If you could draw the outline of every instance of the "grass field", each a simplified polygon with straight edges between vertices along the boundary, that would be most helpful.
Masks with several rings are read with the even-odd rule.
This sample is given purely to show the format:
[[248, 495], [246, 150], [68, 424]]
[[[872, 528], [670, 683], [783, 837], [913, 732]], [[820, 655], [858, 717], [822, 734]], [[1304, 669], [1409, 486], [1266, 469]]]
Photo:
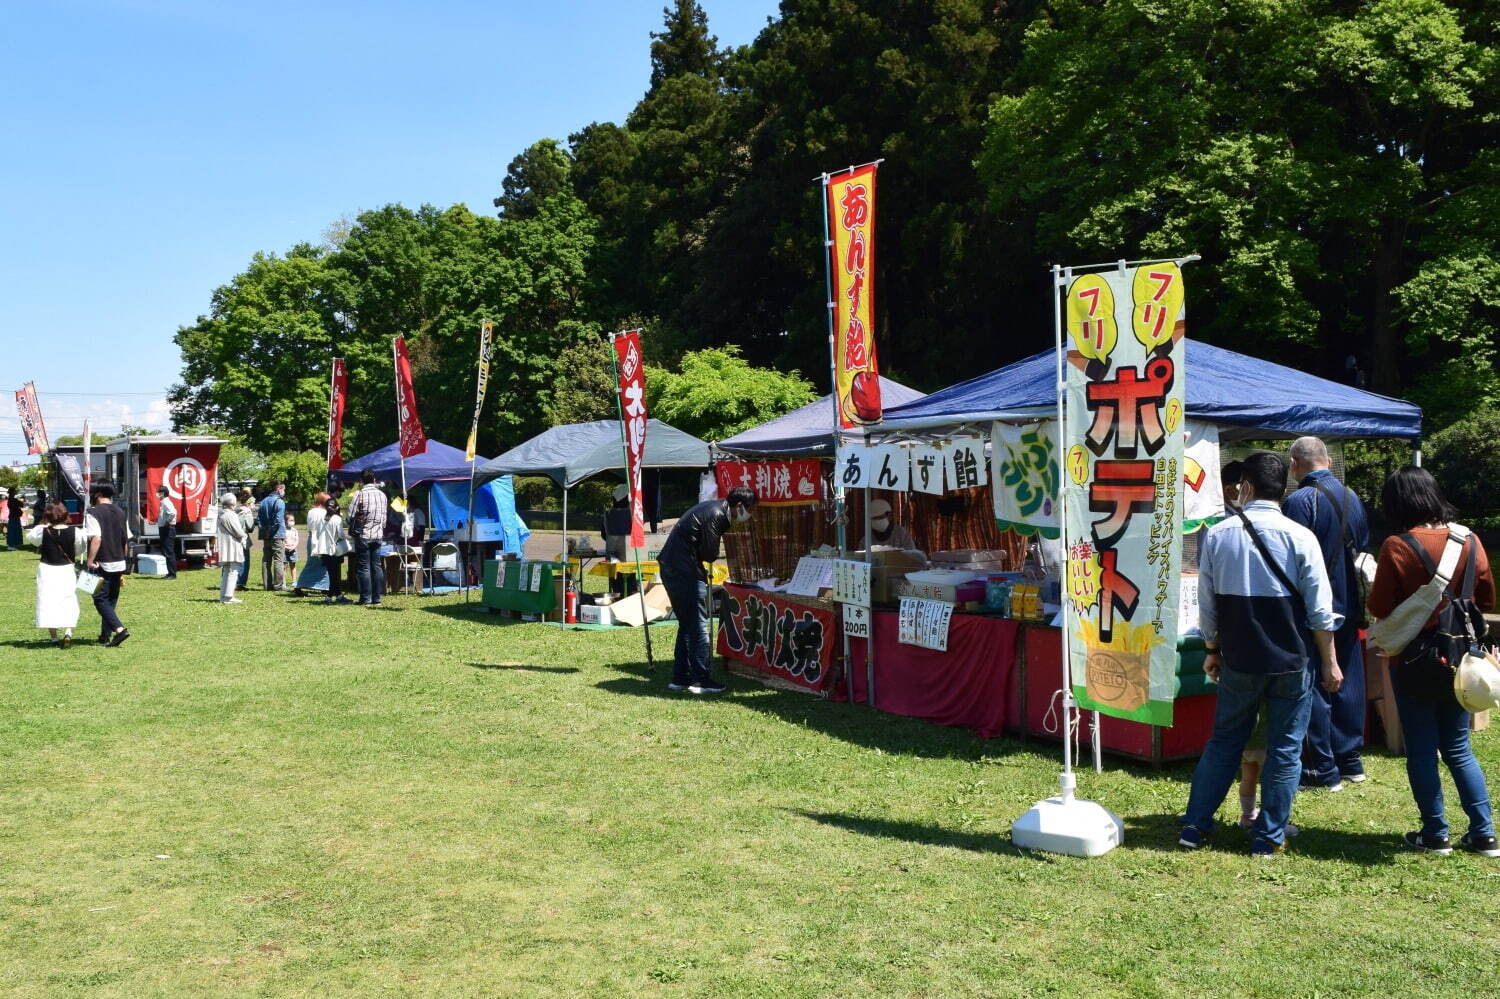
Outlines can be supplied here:
[[[1173, 848], [1189, 770], [1152, 771], [1109, 761], [1105, 775], [1082, 774], [1080, 790], [1126, 817], [1127, 846], [1093, 862], [1023, 853], [1009, 845], [1009, 822], [1056, 787], [1057, 748], [996, 740], [733, 681], [729, 696], [705, 701], [667, 693], [665, 671], [647, 674], [639, 633], [564, 632], [476, 615], [458, 597], [394, 598], [383, 611], [325, 605], [255, 590], [233, 608], [213, 601], [217, 572], [127, 581], [120, 609], [134, 636], [121, 649], [46, 647], [31, 627], [34, 555], [0, 552], [0, 984], [3, 995], [174, 996], [1446, 996], [1494, 993], [1500, 862], [1410, 855], [1396, 845], [1415, 819], [1400, 759], [1372, 755], [1369, 784], [1297, 802], [1302, 832], [1288, 856], [1254, 863], [1238, 830], [1196, 855]], [[1495, 732], [1476, 738], [1487, 772], [1498, 771]], [[86, 605], [79, 634], [91, 637], [98, 621]]]

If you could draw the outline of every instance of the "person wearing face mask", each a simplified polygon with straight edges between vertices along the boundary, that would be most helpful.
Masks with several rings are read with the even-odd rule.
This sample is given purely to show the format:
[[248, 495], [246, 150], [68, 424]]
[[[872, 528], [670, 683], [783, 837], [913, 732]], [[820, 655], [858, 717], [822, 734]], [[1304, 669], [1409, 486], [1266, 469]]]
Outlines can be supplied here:
[[721, 694], [726, 688], [711, 678], [709, 671], [710, 648], [708, 635], [709, 591], [706, 563], [713, 563], [719, 556], [721, 538], [731, 524], [747, 522], [758, 498], [752, 489], [735, 486], [723, 500], [716, 499], [698, 503], [685, 512], [673, 528], [657, 559], [661, 578], [678, 621], [673, 677], [668, 689], [699, 694]]
[[870, 503], [869, 510], [871, 525], [871, 545], [913, 550], [918, 547], [910, 533], [903, 525], [893, 522], [891, 503], [882, 499], [875, 499]]

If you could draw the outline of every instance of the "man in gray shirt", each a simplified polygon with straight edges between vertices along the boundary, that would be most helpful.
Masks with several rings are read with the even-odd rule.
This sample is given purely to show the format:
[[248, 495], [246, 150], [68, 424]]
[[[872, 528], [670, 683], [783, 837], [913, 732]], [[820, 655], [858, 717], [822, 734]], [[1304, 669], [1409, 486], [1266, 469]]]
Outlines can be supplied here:
[[348, 528], [354, 548], [356, 577], [359, 591], [359, 603], [364, 606], [380, 606], [385, 588], [384, 570], [380, 555], [389, 508], [389, 501], [376, 481], [373, 471], [367, 469], [361, 475], [361, 487], [350, 501], [348, 508]]

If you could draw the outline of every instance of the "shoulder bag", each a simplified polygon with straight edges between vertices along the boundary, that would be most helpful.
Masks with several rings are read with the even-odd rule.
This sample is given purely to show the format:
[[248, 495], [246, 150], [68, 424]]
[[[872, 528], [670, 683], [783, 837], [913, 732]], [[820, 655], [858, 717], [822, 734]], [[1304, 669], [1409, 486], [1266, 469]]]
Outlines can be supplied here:
[[1376, 561], [1369, 553], [1359, 550], [1348, 527], [1347, 516], [1348, 489], [1345, 485], [1346, 494], [1344, 503], [1337, 502], [1331, 491], [1315, 478], [1310, 484], [1328, 499], [1338, 512], [1340, 536], [1350, 560], [1356, 603], [1351, 615], [1361, 628], [1368, 628], [1372, 622], [1366, 607], [1376, 568]]
[[1402, 541], [1412, 548], [1422, 563], [1432, 574], [1430, 581], [1410, 595], [1387, 616], [1374, 622], [1367, 633], [1366, 644], [1380, 654], [1392, 658], [1399, 656], [1421, 631], [1444, 597], [1469, 536], [1468, 528], [1451, 524], [1440, 562], [1435, 567], [1426, 552], [1410, 535], [1401, 535]]

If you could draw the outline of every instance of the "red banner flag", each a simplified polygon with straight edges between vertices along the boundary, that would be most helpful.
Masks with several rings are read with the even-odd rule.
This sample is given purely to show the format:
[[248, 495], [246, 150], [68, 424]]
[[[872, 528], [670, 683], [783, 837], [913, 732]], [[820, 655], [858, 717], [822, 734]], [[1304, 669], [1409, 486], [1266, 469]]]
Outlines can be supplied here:
[[145, 520], [155, 522], [159, 512], [158, 488], [164, 485], [177, 507], [179, 523], [202, 520], [213, 502], [219, 446], [215, 445], [153, 445], [145, 448], [147, 486], [145, 504]]
[[400, 454], [402, 458], [408, 458], [426, 452], [427, 440], [417, 412], [411, 369], [404, 338], [396, 337], [393, 342], [393, 346], [400, 439]]
[[633, 330], [613, 338], [619, 376], [619, 393], [626, 458], [626, 475], [630, 493], [631, 527], [629, 546], [633, 548], [645, 547], [644, 512], [641, 471], [646, 441], [648, 415], [646, 406], [644, 364], [640, 346], [640, 330]]
[[33, 383], [28, 382], [16, 394], [16, 398], [21, 426], [28, 446], [28, 454], [39, 454], [49, 451], [50, 447]]
[[344, 414], [348, 383], [347, 369], [343, 358], [334, 358], [332, 371], [331, 384], [327, 467], [330, 471], [342, 468], [344, 463], [343, 456], [342, 423]]
[[875, 266], [875, 184], [877, 164], [871, 164], [825, 179], [830, 279], [834, 325], [834, 380], [841, 428], [848, 428], [879, 422], [883, 415], [875, 345], [873, 297]]

